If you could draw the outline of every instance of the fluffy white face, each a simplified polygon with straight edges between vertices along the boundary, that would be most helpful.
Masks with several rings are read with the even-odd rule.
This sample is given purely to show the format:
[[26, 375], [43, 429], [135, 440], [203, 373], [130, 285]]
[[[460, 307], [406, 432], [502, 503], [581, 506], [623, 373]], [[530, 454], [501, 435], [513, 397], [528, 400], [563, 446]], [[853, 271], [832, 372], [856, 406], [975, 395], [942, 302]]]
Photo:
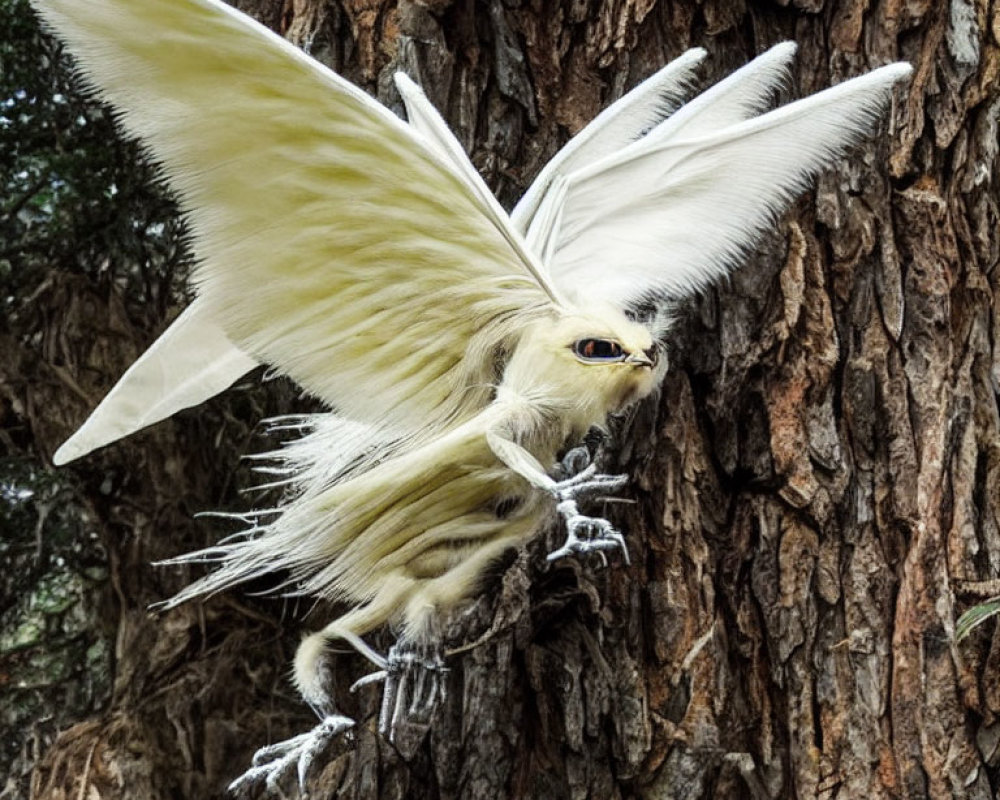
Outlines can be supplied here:
[[652, 391], [661, 372], [658, 368], [659, 354], [649, 331], [611, 308], [597, 311], [573, 312], [537, 323], [525, 334], [507, 368], [503, 384], [523, 395], [576, 412], [575, 427], [603, 423], [605, 417], [643, 398]]

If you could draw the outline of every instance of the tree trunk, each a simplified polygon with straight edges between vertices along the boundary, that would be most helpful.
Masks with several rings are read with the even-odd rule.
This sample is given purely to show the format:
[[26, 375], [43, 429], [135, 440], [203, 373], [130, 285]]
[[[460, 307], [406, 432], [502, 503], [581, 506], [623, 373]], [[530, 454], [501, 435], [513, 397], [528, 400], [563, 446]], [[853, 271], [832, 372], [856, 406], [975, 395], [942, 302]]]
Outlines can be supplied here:
[[[340, 7], [322, 0], [245, 1], [240, 5], [399, 111], [390, 76], [398, 68], [415, 77], [452, 126], [503, 203], [509, 207], [556, 149], [613, 99], [691, 46], [708, 48], [707, 80], [717, 80], [778, 40], [800, 43], [793, 96], [804, 95], [894, 60], [911, 60], [915, 72], [882, 132], [800, 202], [753, 262], [681, 311], [670, 344], [671, 368], [662, 391], [616, 427], [608, 467], [631, 473], [633, 505], [610, 510], [628, 537], [631, 565], [568, 559], [546, 567], [544, 553], [556, 544], [556, 528], [495, 569], [479, 598], [448, 627], [449, 658], [448, 698], [425, 742], [406, 759], [374, 733], [379, 690], [346, 691], [368, 667], [352, 653], [334, 657], [341, 706], [359, 720], [357, 734], [332, 745], [310, 781], [310, 797], [412, 798], [990, 798], [1000, 777], [997, 671], [1000, 647], [991, 622], [964, 643], [954, 642], [954, 618], [977, 599], [977, 582], [1000, 577], [1000, 444], [996, 221], [999, 30], [986, 0], [784, 0], [630, 0], [557, 3], [345, 0]], [[65, 731], [36, 765], [32, 797], [217, 797], [259, 746], [307, 729], [313, 723], [288, 684], [286, 668], [299, 633], [321, 626], [327, 616], [237, 592], [159, 615], [145, 610], [190, 579], [192, 573], [151, 568], [148, 563], [215, 540], [222, 530], [188, 515], [230, 502], [235, 445], [255, 419], [288, 405], [244, 390], [74, 467], [110, 556], [117, 643], [113, 685], [105, 711]], [[31, 419], [38, 449], [48, 456], [89, 409], [81, 399], [64, 420]], [[127, 357], [71, 377], [94, 400], [116, 379]], [[57, 363], [93, 362], [93, 341], [68, 338]], [[22, 388], [26, 408], [43, 408], [52, 385]], [[128, 330], [128, 357], [146, 333]]]

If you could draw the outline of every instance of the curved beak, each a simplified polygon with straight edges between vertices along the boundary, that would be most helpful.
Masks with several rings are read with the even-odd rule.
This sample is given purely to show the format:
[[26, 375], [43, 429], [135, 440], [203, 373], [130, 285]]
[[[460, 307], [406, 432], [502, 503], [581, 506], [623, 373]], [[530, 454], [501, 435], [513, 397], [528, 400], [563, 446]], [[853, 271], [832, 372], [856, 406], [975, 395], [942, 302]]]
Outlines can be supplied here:
[[651, 354], [641, 353], [631, 353], [623, 362], [635, 367], [643, 367], [652, 368], [655, 363], [655, 353]]

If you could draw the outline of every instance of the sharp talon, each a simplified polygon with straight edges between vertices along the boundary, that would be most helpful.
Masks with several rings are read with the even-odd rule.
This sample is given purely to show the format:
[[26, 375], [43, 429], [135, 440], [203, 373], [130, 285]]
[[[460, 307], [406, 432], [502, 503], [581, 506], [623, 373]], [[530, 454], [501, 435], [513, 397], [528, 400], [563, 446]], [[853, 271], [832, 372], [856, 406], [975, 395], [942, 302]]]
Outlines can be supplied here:
[[389, 732], [389, 737], [390, 741], [394, 741], [396, 731], [404, 716], [403, 712], [407, 694], [411, 680], [411, 672], [405, 669], [400, 671], [394, 705]]
[[[385, 678], [385, 686], [379, 716], [379, 731], [386, 739], [394, 744], [401, 753], [414, 752], [422, 739], [436, 708], [445, 696], [442, 677], [446, 670], [440, 653], [435, 650], [425, 651], [403, 643], [391, 647], [387, 660], [387, 669], [377, 676]], [[368, 676], [361, 681], [375, 680], [376, 676]]]
[[261, 748], [254, 754], [251, 767], [229, 785], [228, 790], [235, 793], [254, 785], [263, 779], [268, 790], [277, 794], [282, 794], [279, 781], [294, 767], [300, 792], [304, 794], [306, 781], [316, 757], [329, 743], [331, 739], [343, 733], [355, 724], [353, 720], [341, 715], [329, 715], [312, 730], [285, 741]]
[[597, 475], [595, 465], [591, 464], [576, 476], [556, 484], [552, 491], [557, 500], [557, 511], [566, 521], [567, 536], [565, 543], [547, 556], [547, 561], [551, 562], [574, 553], [598, 553], [603, 565], [607, 567], [607, 558], [604, 551], [616, 549], [621, 551], [625, 564], [631, 564], [624, 536], [605, 519], [583, 515], [578, 510], [577, 499], [599, 492], [614, 491], [623, 488], [627, 482], [627, 475]]
[[561, 488], [564, 490], [573, 488], [589, 480], [597, 474], [597, 466], [592, 463], [575, 475], [561, 482], [557, 486], [557, 491]]
[[[390, 718], [389, 729], [385, 734], [390, 742], [395, 743], [397, 738], [397, 732], [400, 728], [404, 717], [403, 704], [404, 706], [405, 691], [401, 691], [397, 697]], [[405, 682], [400, 688], [405, 690]]]
[[359, 678], [348, 690], [353, 693], [360, 689], [377, 682], [384, 681], [389, 673], [385, 670], [380, 670]]
[[611, 475], [597, 474], [596, 465], [592, 464], [573, 477], [560, 482], [556, 483], [552, 491], [558, 502], [574, 501], [585, 496], [591, 496], [598, 492], [611, 493], [624, 488], [628, 481], [628, 475]]
[[285, 741], [263, 747], [257, 750], [252, 758], [252, 766], [259, 767], [267, 763], [272, 762], [282, 757], [292, 750], [298, 747], [309, 737], [310, 733], [305, 733], [294, 737]]
[[380, 710], [378, 730], [383, 737], [388, 737], [390, 731], [392, 719], [392, 712], [395, 707], [397, 694], [398, 684], [391, 672], [387, 672], [386, 680], [386, 684], [383, 690], [382, 704]]
[[428, 670], [420, 670], [417, 675], [410, 704], [406, 714], [411, 717], [416, 717], [419, 711], [422, 707], [422, 700], [427, 691], [427, 682]]

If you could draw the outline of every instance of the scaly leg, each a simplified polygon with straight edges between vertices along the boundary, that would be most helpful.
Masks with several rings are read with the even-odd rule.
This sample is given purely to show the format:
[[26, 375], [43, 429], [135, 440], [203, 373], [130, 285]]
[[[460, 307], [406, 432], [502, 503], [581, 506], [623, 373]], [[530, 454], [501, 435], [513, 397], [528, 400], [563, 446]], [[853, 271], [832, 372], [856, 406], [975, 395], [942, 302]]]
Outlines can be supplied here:
[[434, 712], [446, 696], [445, 667], [440, 648], [434, 646], [424, 647], [403, 641], [391, 646], [387, 657], [385, 668], [362, 678], [353, 685], [352, 690], [377, 681], [385, 681], [379, 719], [379, 732], [407, 757], [413, 754], [429, 728]]
[[318, 725], [308, 732], [284, 741], [261, 748], [254, 755], [251, 767], [228, 786], [229, 792], [238, 795], [246, 791], [262, 780], [271, 792], [281, 795], [280, 782], [290, 769], [295, 768], [300, 794], [305, 792], [306, 779], [316, 758], [332, 740], [352, 727], [356, 723], [348, 717], [333, 714], [325, 717]]
[[567, 527], [567, 539], [564, 545], [548, 556], [549, 561], [574, 553], [597, 553], [604, 559], [604, 551], [620, 549], [628, 564], [628, 555], [623, 536], [605, 519], [580, 514], [577, 501], [589, 495], [614, 493], [627, 484], [627, 476], [599, 474], [595, 465], [589, 462], [589, 452], [584, 446], [570, 450], [555, 471], [557, 477], [572, 475], [562, 480], [557, 480], [545, 470], [534, 455], [509, 437], [502, 425], [487, 432], [487, 442], [498, 458], [512, 470], [523, 477], [533, 486], [549, 493], [556, 499], [558, 512], [565, 519]]
[[557, 501], [557, 511], [566, 522], [567, 538], [563, 545], [548, 555], [546, 559], [550, 562], [574, 553], [597, 553], [604, 559], [604, 552], [610, 550], [620, 550], [626, 563], [630, 563], [627, 547], [623, 536], [606, 519], [580, 514], [577, 501], [596, 494], [611, 494], [620, 490], [627, 484], [628, 476], [599, 474], [595, 464], [589, 462], [589, 453], [585, 447], [579, 447], [569, 451], [562, 461], [562, 471], [572, 476], [555, 484], [552, 491]]

